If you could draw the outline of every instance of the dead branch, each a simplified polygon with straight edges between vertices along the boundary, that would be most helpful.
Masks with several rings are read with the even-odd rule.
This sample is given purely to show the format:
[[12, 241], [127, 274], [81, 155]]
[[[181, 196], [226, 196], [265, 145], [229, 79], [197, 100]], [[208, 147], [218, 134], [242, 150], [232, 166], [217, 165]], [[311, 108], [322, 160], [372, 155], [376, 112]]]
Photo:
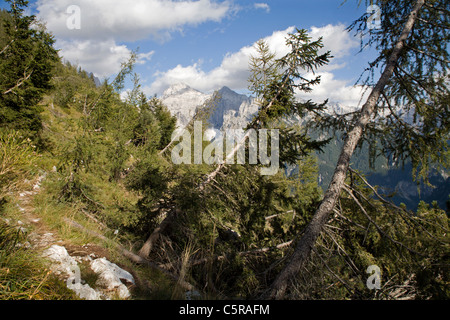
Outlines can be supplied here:
[[3, 95], [9, 94], [10, 93], [14, 90], [18, 88], [23, 85], [25, 81], [26, 81], [30, 78], [33, 73], [33, 69], [27, 76], [25, 69], [24, 73], [24, 77], [18, 80], [15, 86], [9, 89], [4, 92], [3, 91]]
[[93, 221], [97, 224], [102, 228], [104, 229], [108, 229], [108, 228], [105, 224], [100, 221], [95, 217], [91, 214], [85, 210], [83, 209], [81, 209], [81, 212], [87, 217]]
[[160, 214], [164, 217], [162, 222], [157, 226], [146, 241], [142, 247], [139, 252], [139, 256], [143, 258], [147, 258], [150, 254], [154, 244], [159, 238], [162, 233], [171, 225], [174, 217], [178, 210], [173, 207], [165, 210]]
[[329, 231], [325, 228], [324, 230], [325, 234], [329, 237], [336, 246], [338, 248], [338, 252], [342, 252], [348, 260], [349, 262], [346, 261], [355, 272], [356, 275], [360, 274], [360, 270], [359, 270], [354, 262], [349, 255], [345, 250], [345, 249], [341, 247], [335, 238], [331, 233], [331, 231]]
[[373, 224], [381, 235], [387, 238], [392, 242], [400, 247], [402, 247], [406, 249], [412, 253], [419, 255], [424, 256], [424, 255], [412, 249], [400, 242], [396, 240], [395, 240], [384, 232], [380, 226], [373, 220], [359, 201], [353, 193], [353, 191], [346, 185], [344, 185], [343, 188], [350, 196], [358, 206], [363, 214], [364, 214], [369, 221], [369, 222]]
[[294, 214], [294, 218], [295, 216], [295, 210], [290, 210], [279, 214], [275, 214], [270, 216], [265, 217], [266, 222], [267, 221], [275, 218], [279, 216], [287, 214], [292, 213]]
[[0, 55], [4, 53], [10, 46], [15, 40], [13, 38], [2, 50], [0, 53]]

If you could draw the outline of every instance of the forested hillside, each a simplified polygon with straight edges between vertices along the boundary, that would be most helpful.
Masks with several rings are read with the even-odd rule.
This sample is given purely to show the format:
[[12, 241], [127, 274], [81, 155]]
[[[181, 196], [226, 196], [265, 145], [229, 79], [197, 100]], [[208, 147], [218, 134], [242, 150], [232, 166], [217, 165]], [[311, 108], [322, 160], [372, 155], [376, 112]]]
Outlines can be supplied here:
[[[349, 133], [359, 114], [332, 119], [324, 111], [325, 102], [297, 102], [294, 90], [311, 91], [321, 77], [303, 78], [304, 72], [312, 72], [331, 61], [332, 52], [322, 53], [322, 40], [310, 38], [306, 30], [298, 29], [286, 39], [291, 51], [281, 59], [276, 59], [263, 41], [258, 42], [258, 55], [252, 58], [249, 88], [260, 100], [260, 111], [246, 129], [280, 129], [280, 163], [299, 167], [295, 174], [287, 176], [284, 169], [273, 175], [261, 175], [261, 164], [174, 164], [171, 155], [174, 145], [172, 140], [177, 121], [158, 97], [148, 97], [143, 93], [139, 77], [134, 71], [137, 53], [133, 54], [115, 77], [98, 84], [91, 73], [59, 58], [51, 34], [31, 16], [25, 14], [26, 2], [14, 1], [10, 9], [0, 14], [0, 299], [81, 299], [65, 286], [67, 277], [56, 275], [41, 252], [54, 244], [66, 247], [70, 253], [102, 254], [131, 273], [137, 282], [129, 287], [132, 299], [245, 299], [270, 298], [301, 299], [449, 299], [449, 216], [435, 204], [421, 202], [415, 212], [393, 203], [361, 173], [350, 166], [329, 217], [325, 219], [300, 272], [289, 278], [288, 285], [277, 287], [285, 268], [295, 261], [295, 252], [315, 217], [325, 195], [318, 183], [319, 165], [314, 154], [337, 140], [314, 138], [313, 131], [333, 128]], [[409, 65], [407, 52], [400, 56], [400, 65], [408, 70], [420, 69], [428, 91], [435, 90], [426, 97], [407, 96], [403, 102], [416, 98], [418, 124], [414, 128], [401, 123], [394, 127], [395, 114], [374, 116], [366, 129], [365, 141], [380, 141], [381, 149], [371, 148], [392, 157], [410, 159], [416, 176], [426, 183], [430, 167], [448, 170], [448, 88], [436, 70], [448, 77], [448, 55], [435, 51], [443, 57], [436, 68], [426, 60], [427, 69]], [[399, 100], [412, 84], [406, 81], [401, 87], [393, 78], [384, 91], [388, 101]], [[203, 120], [203, 132], [208, 128], [206, 122], [217, 102], [213, 97], [197, 112], [195, 120]], [[376, 291], [367, 284], [369, 266], [379, 266], [382, 283]], [[288, 127], [281, 119], [307, 116], [313, 123]], [[94, 286], [98, 279], [87, 266], [81, 269], [81, 280]], [[394, 44], [381, 41], [379, 62], [388, 60]], [[56, 242], [38, 246], [34, 239], [45, 232], [53, 234]], [[34, 191], [28, 208], [20, 208], [20, 196]], [[39, 223], [24, 226], [25, 212], [39, 218]], [[404, 1], [400, 2], [405, 18], [413, 8]], [[121, 97], [127, 80], [134, 85], [125, 98]], [[412, 143], [404, 147], [398, 140], [410, 137]], [[388, 32], [397, 33], [402, 29], [390, 25]], [[396, 12], [388, 2], [384, 12]], [[406, 22], [392, 19], [391, 23], [402, 25]], [[380, 101], [379, 108], [388, 109], [388, 105]], [[195, 125], [191, 122], [187, 129], [193, 132]], [[419, 22], [417, 30], [428, 29]], [[419, 34], [409, 44], [414, 47]], [[209, 146], [203, 140], [202, 152]], [[432, 2], [426, 12], [433, 12]], [[421, 64], [417, 56], [412, 63]], [[435, 122], [436, 113], [441, 121]]]
[[[371, 159], [369, 146], [366, 142], [356, 153], [352, 160], [352, 167], [359, 170], [366, 175], [368, 182], [379, 187], [381, 192], [387, 196], [392, 202], [398, 205], [405, 204], [408, 209], [416, 211], [421, 201], [428, 203], [435, 201], [440, 208], [450, 213], [450, 188], [449, 177], [445, 170], [441, 170], [434, 168], [430, 171], [429, 179], [430, 185], [420, 182], [414, 181], [413, 176], [413, 170], [411, 162], [407, 159], [405, 163], [395, 164], [386, 157], [380, 155], [374, 159]], [[319, 185], [325, 190], [330, 183], [334, 170], [334, 166], [339, 156], [339, 152], [343, 143], [342, 134], [338, 132], [333, 142], [328, 144], [323, 152], [316, 152], [319, 168]]]

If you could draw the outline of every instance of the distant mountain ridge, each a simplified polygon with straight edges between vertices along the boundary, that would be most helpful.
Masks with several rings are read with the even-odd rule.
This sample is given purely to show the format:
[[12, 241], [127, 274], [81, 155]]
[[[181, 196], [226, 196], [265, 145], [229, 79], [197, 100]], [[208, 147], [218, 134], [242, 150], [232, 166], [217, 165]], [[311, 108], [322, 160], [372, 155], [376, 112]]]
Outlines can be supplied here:
[[164, 92], [160, 99], [168, 108], [172, 115], [177, 118], [177, 127], [185, 127], [195, 115], [197, 108], [204, 104], [212, 96], [194, 89], [183, 83], [179, 83], [171, 86]]
[[[217, 130], [224, 130], [234, 128], [240, 128], [245, 127], [246, 123], [258, 112], [258, 106], [254, 99], [241, 94], [239, 94], [227, 87], [223, 87], [217, 91], [220, 96], [213, 109], [209, 121], [210, 125]], [[171, 86], [165, 91], [161, 97], [161, 101], [167, 106], [172, 115], [177, 117], [177, 127], [185, 127], [194, 117], [198, 108], [202, 107], [204, 103], [213, 97], [213, 94], [204, 93], [189, 86], [183, 83], [179, 83]]]
[[[236, 92], [225, 86], [218, 90], [220, 98], [211, 115], [209, 121], [212, 127], [221, 130], [243, 128], [258, 111], [259, 107], [256, 99]], [[185, 127], [196, 113], [197, 108], [201, 107], [207, 100], [212, 98], [213, 94], [204, 93], [183, 83], [177, 83], [166, 89], [160, 99], [168, 108], [172, 115], [177, 118], [179, 127]], [[354, 111], [355, 107], [345, 106], [339, 103], [328, 103], [328, 112], [331, 114], [342, 114]]]
[[[407, 165], [404, 169], [390, 167], [387, 162], [382, 159], [378, 161], [375, 170], [369, 169], [368, 150], [364, 149], [354, 155], [352, 161], [353, 168], [360, 170], [366, 175], [370, 183], [380, 186], [386, 193], [397, 192], [392, 201], [398, 204], [405, 203], [409, 209], [415, 210], [420, 200], [428, 202], [436, 200], [442, 209], [446, 209], [446, 203], [449, 198], [450, 188], [450, 177], [444, 172], [433, 172], [432, 181], [436, 189], [424, 187], [419, 195], [416, 184], [411, 177], [411, 166]], [[235, 92], [227, 87], [222, 87], [218, 92], [220, 97], [209, 119], [210, 126], [216, 130], [238, 129], [244, 128], [257, 112], [259, 107], [255, 99]], [[212, 98], [213, 94], [207, 94], [192, 88], [181, 82], [168, 88], [161, 97], [162, 102], [167, 106], [172, 115], [176, 117], [178, 127], [185, 127], [193, 118], [198, 108], [202, 106], [207, 100]], [[325, 147], [323, 153], [317, 153], [319, 169], [319, 184], [323, 189], [327, 187], [333, 173], [342, 142], [338, 136], [335, 140]], [[329, 114], [342, 114], [355, 111], [355, 107], [351, 107], [336, 103], [328, 103], [328, 110]], [[289, 174], [295, 173], [295, 168], [289, 168]]]

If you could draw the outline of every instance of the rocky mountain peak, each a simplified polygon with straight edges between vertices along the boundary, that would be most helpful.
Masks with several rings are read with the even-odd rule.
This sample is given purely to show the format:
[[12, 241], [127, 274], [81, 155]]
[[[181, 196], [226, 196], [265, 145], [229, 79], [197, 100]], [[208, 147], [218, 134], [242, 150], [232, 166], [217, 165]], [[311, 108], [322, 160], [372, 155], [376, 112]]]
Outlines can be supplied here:
[[168, 97], [170, 96], [182, 94], [189, 91], [196, 91], [184, 83], [178, 83], [171, 85], [169, 88], [164, 91], [163, 96], [164, 97]]
[[219, 90], [219, 93], [224, 94], [238, 95], [238, 93], [237, 93], [229, 88], [230, 87], [225, 86], [223, 87]]
[[163, 94], [161, 98], [162, 102], [167, 106], [172, 115], [177, 118], [177, 127], [185, 127], [191, 120], [194, 116], [198, 107], [205, 103], [210, 97], [210, 95], [201, 92], [190, 87], [186, 84], [182, 83], [178, 83], [170, 86]]
[[[249, 119], [258, 109], [252, 98], [234, 91], [228, 87], [224, 86], [218, 92], [221, 98], [217, 102], [212, 112], [209, 122], [210, 126], [219, 129], [223, 129], [239, 127], [245, 127], [246, 123]], [[167, 106], [172, 115], [176, 116], [178, 123], [178, 127], [185, 127], [194, 116], [198, 108], [202, 106], [208, 99], [212, 98], [212, 94], [206, 94], [194, 89], [183, 83], [179, 83], [171, 86], [166, 90], [161, 98], [162, 102]]]

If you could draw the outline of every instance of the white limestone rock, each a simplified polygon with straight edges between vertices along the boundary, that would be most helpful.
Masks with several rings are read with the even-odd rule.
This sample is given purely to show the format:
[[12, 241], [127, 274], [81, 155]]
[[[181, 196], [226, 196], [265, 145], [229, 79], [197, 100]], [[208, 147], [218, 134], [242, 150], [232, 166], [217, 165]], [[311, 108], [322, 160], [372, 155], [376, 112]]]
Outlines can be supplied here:
[[50, 259], [53, 263], [51, 268], [54, 273], [63, 277], [68, 277], [66, 283], [68, 288], [76, 293], [78, 297], [82, 299], [89, 300], [101, 300], [101, 294], [92, 288], [87, 284], [81, 284], [80, 270], [77, 263], [75, 259], [68, 254], [66, 248], [57, 245], [53, 245], [48, 249], [44, 251], [44, 256]]
[[90, 265], [92, 270], [97, 273], [99, 277], [96, 283], [97, 285], [102, 287], [109, 291], [116, 290], [118, 294], [121, 299], [128, 299], [131, 295], [127, 287], [123, 284], [121, 280], [123, 280], [131, 284], [135, 284], [133, 276], [128, 272], [122, 269], [115, 264], [103, 258], [92, 260]]

